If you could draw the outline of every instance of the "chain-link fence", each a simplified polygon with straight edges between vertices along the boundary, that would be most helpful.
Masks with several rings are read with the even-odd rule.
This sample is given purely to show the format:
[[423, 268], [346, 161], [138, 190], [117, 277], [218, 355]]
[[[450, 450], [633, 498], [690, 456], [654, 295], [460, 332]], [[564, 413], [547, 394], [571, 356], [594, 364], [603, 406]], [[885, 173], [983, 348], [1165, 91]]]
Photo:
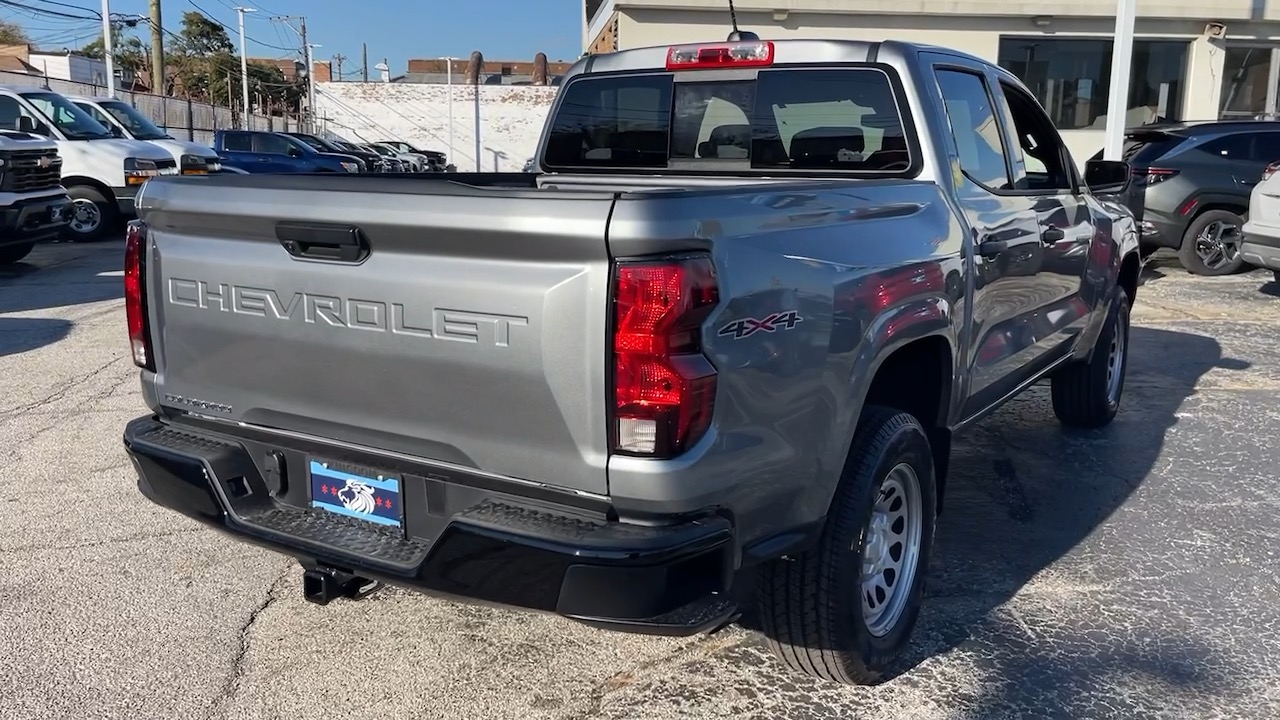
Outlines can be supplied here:
[[[116, 97], [135, 106], [144, 116], [176, 138], [207, 144], [213, 143], [213, 133], [218, 130], [238, 129], [241, 112], [237, 109], [178, 98], [120, 90]], [[106, 96], [107, 87], [103, 86], [11, 72], [0, 71], [0, 85], [28, 87], [45, 87], [60, 94], [88, 96]], [[251, 130], [294, 131], [299, 129], [299, 121], [293, 118], [254, 114], [249, 117]]]

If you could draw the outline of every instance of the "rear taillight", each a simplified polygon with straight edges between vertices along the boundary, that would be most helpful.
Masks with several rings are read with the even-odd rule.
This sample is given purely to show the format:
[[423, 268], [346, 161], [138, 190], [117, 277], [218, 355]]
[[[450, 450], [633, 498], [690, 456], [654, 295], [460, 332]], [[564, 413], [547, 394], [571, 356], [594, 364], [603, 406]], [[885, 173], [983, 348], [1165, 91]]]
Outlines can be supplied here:
[[669, 47], [666, 65], [667, 70], [758, 67], [767, 67], [774, 63], [774, 44], [769, 41], [745, 41], [735, 42], [673, 46]]
[[616, 265], [614, 295], [614, 382], [613, 451], [650, 457], [671, 457], [689, 448], [705, 434], [711, 421], [716, 389], [716, 370], [702, 352], [701, 326], [720, 299], [713, 265], [707, 256], [655, 261], [620, 262]]
[[1268, 180], [1278, 171], [1280, 171], [1280, 162], [1272, 162], [1266, 166], [1261, 176], [1261, 180], [1264, 182]]
[[126, 233], [124, 275], [126, 315], [133, 362], [139, 367], [154, 371], [154, 359], [152, 355], [145, 294], [145, 275], [146, 227], [139, 219], [129, 222]]
[[1164, 168], [1148, 168], [1145, 172], [1147, 186], [1154, 185], [1172, 178], [1179, 174], [1179, 170]]

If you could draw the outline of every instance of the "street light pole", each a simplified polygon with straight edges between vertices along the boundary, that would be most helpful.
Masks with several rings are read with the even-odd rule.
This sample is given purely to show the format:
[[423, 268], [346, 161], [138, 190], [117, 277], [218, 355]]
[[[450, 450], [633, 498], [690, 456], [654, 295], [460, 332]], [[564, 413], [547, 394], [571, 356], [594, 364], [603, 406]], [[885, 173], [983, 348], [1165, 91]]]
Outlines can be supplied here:
[[252, 8], [235, 7], [238, 14], [240, 43], [240, 57], [242, 90], [243, 112], [242, 124], [244, 130], [250, 130], [250, 105], [248, 83], [245, 25], [245, 13], [256, 11]]
[[109, 0], [102, 0], [101, 5], [102, 24], [103, 28], [104, 56], [107, 91], [107, 96], [113, 98], [117, 95], [114, 83], [114, 46], [111, 29]]
[[1126, 126], [1136, 14], [1136, 0], [1116, 0], [1116, 19], [1107, 108], [1106, 137], [1104, 148], [1104, 160], [1121, 160]]

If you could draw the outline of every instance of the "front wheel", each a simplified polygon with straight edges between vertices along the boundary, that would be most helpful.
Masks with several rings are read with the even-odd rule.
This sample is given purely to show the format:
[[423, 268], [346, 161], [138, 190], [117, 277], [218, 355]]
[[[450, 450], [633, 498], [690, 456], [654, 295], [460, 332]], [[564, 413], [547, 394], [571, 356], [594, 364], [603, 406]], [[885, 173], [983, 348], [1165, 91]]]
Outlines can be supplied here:
[[773, 560], [762, 569], [758, 591], [763, 629], [774, 653], [793, 670], [825, 680], [846, 684], [877, 684], [908, 645], [921, 606], [933, 540], [936, 511], [936, 489], [933, 460], [927, 434], [915, 416], [892, 409], [872, 406], [864, 411], [817, 547], [795, 557]]
[[1064, 425], [1090, 429], [1102, 427], [1110, 423], [1117, 414], [1124, 388], [1128, 356], [1130, 320], [1130, 303], [1127, 293], [1117, 287], [1115, 299], [1109, 309], [1105, 324], [1087, 360], [1082, 362], [1076, 361], [1058, 370], [1051, 378], [1051, 397], [1055, 414]]
[[1225, 210], [1210, 210], [1196, 217], [1185, 232], [1179, 252], [1180, 261], [1190, 273], [1205, 276], [1221, 276], [1236, 273], [1244, 267], [1244, 260], [1239, 251], [1243, 236], [1242, 230], [1244, 219], [1233, 212]]
[[101, 240], [107, 232], [114, 228], [119, 218], [119, 213], [114, 201], [93, 187], [85, 185], [74, 185], [66, 189], [72, 203], [72, 217], [64, 232], [64, 236], [74, 242], [91, 242]]

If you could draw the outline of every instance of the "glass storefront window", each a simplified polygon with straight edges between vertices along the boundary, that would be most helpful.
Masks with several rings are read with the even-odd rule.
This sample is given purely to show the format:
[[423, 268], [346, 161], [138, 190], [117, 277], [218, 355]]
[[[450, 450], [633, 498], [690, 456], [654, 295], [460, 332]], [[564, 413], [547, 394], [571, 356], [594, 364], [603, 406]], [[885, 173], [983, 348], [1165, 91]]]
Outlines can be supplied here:
[[1273, 49], [1268, 47], [1227, 47], [1224, 62], [1222, 86], [1220, 104], [1220, 117], [1224, 119], [1260, 119], [1276, 112], [1275, 82], [1271, 68], [1273, 64]]
[[[1021, 79], [1043, 105], [1059, 129], [1103, 128], [1105, 124], [1113, 41], [1107, 39], [1001, 37], [997, 63]], [[1160, 120], [1182, 120], [1182, 97], [1189, 44], [1185, 41], [1135, 40], [1126, 125], [1137, 125]]]

